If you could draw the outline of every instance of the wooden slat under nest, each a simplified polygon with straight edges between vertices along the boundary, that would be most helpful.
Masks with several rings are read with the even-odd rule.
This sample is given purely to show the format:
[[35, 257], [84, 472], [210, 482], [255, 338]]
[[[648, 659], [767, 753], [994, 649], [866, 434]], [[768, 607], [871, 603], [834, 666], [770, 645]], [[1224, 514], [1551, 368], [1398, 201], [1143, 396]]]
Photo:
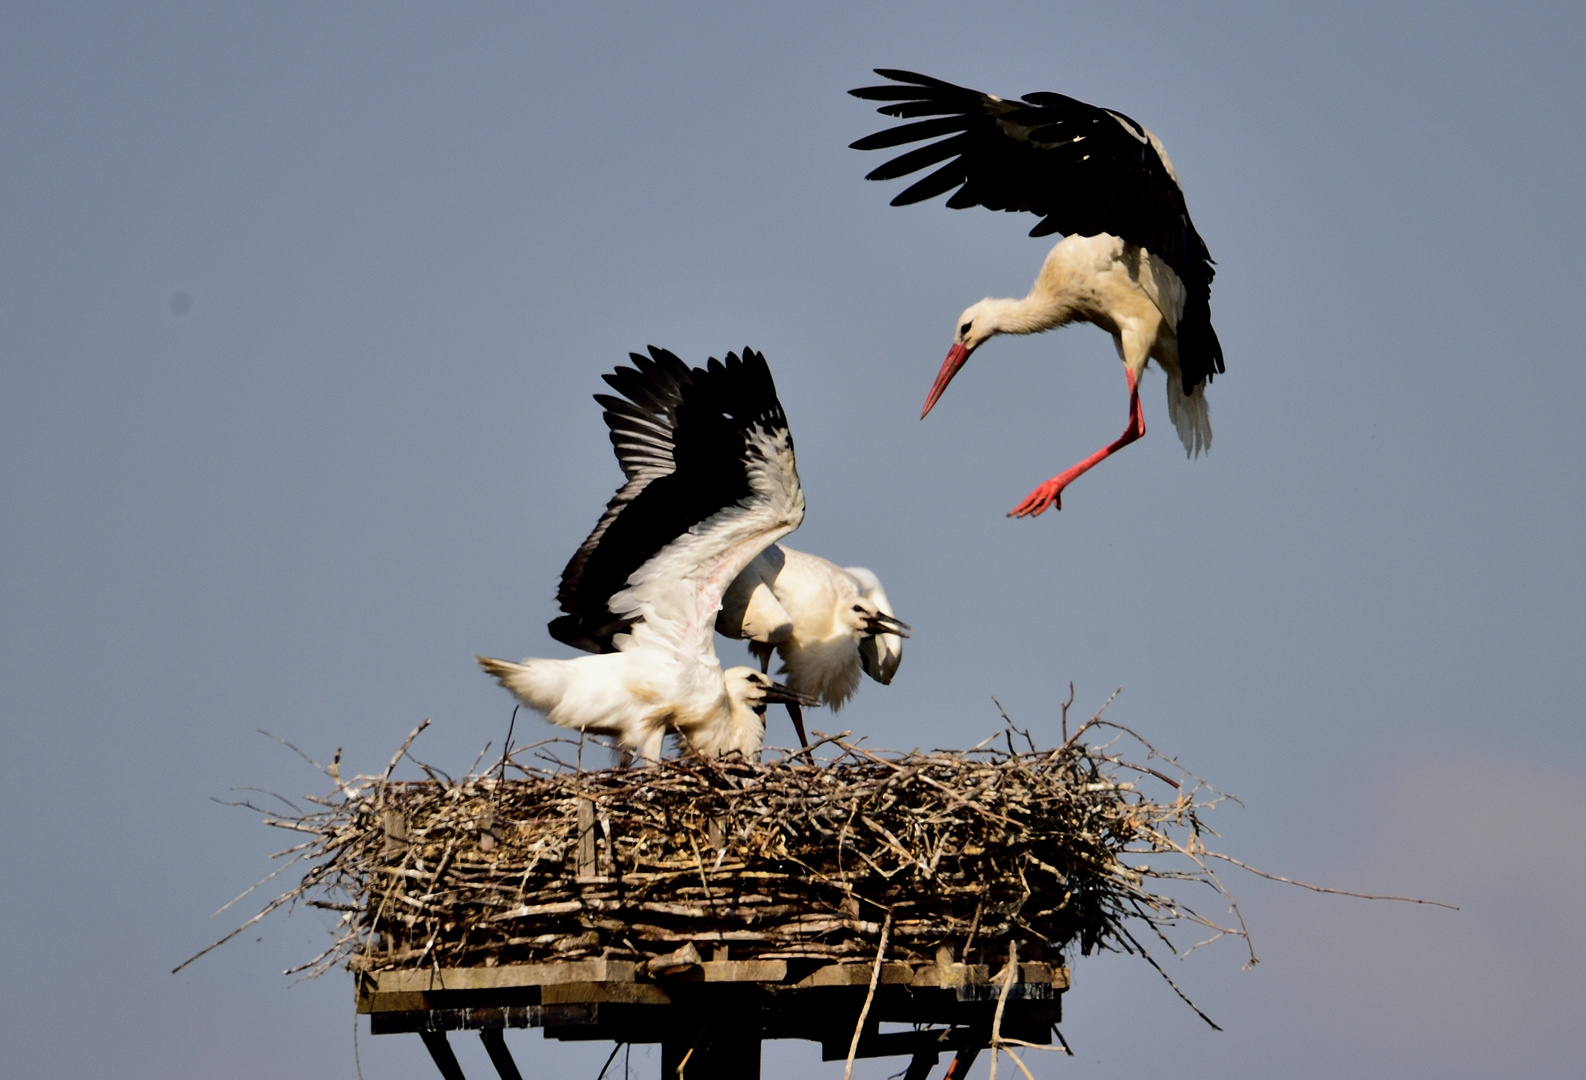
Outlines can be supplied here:
[[[449, 968], [602, 957], [646, 962], [686, 947], [729, 950], [732, 959], [874, 959], [884, 913], [893, 915], [886, 956], [898, 960], [1004, 956], [1012, 940], [1024, 956], [1105, 949], [1144, 953], [1137, 935], [1192, 921], [1219, 935], [1243, 930], [1215, 926], [1163, 892], [1167, 880], [1202, 882], [1226, 897], [1205, 861], [1201, 815], [1224, 798], [1131, 735], [1129, 746], [1158, 767], [1130, 764], [1118, 754], [1123, 730], [1094, 719], [1055, 750], [1015, 749], [1013, 728], [974, 751], [883, 753], [828, 739], [820, 753], [760, 765], [679, 760], [643, 769], [576, 770], [554, 759], [555, 743], [516, 753], [507, 766], [453, 780], [427, 768], [430, 780], [336, 779], [337, 791], [300, 817], [268, 816], [268, 824], [310, 835], [286, 854], [311, 864], [301, 881], [256, 916], [298, 901], [346, 913], [333, 946], [299, 970]], [[1086, 743], [1110, 727], [1113, 743]], [[1152, 864], [1167, 856], [1177, 869]]]

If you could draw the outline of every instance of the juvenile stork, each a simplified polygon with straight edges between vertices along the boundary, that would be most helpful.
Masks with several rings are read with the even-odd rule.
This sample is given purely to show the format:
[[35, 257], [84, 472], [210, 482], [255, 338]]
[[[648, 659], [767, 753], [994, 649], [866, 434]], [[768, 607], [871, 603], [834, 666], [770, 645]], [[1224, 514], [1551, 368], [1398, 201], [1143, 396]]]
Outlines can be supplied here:
[[[605, 378], [627, 398], [598, 397], [628, 479], [564, 571], [559, 596], [565, 615], [551, 623], [552, 635], [601, 653], [569, 660], [532, 659], [516, 664], [480, 656], [481, 666], [524, 703], [558, 726], [613, 736], [623, 753], [658, 762], [667, 735], [674, 732], [698, 755], [715, 756], [735, 750], [752, 759], [759, 754], [766, 702], [815, 703], [745, 666], [723, 672], [714, 651], [713, 623], [725, 589], [761, 550], [797, 527], [805, 513], [791, 436], [764, 356], [750, 350], [691, 370], [674, 355], [651, 346], [649, 358], [632, 354], [637, 368], [621, 368]], [[671, 423], [655, 425], [651, 408], [664, 402]]]
[[[889, 684], [901, 660], [903, 639], [911, 629], [896, 618], [877, 576], [865, 568], [843, 568], [825, 559], [774, 544], [758, 555], [727, 589], [715, 628], [726, 637], [746, 639], [766, 673], [773, 652], [780, 656], [788, 687], [838, 710], [857, 690], [861, 670], [880, 683]], [[787, 706], [802, 746], [808, 744], [798, 703]]]
[[1137, 383], [1148, 361], [1155, 358], [1168, 375], [1168, 413], [1189, 456], [1196, 456], [1212, 444], [1204, 386], [1226, 368], [1208, 308], [1214, 262], [1191, 221], [1174, 167], [1156, 136], [1120, 112], [1096, 107], [1059, 94], [1040, 91], [1013, 102], [904, 70], [875, 69], [893, 84], [854, 89], [852, 96], [886, 102], [877, 111], [898, 118], [930, 118], [883, 130], [851, 144], [854, 149], [873, 150], [948, 136], [895, 157], [867, 175], [870, 180], [890, 180], [945, 162], [892, 199], [892, 206], [919, 202], [957, 188], [945, 204], [955, 210], [978, 205], [994, 210], [1033, 212], [1041, 218], [1029, 235], [1066, 234], [1048, 254], [1028, 295], [1021, 299], [984, 299], [966, 309], [956, 322], [953, 342], [920, 415], [928, 414], [972, 353], [992, 335], [1037, 333], [1081, 320], [1110, 332], [1122, 361], [1130, 393], [1128, 424], [1120, 438], [1033, 490], [1009, 516], [1037, 515], [1060, 504], [1063, 489], [1085, 471], [1146, 432]]

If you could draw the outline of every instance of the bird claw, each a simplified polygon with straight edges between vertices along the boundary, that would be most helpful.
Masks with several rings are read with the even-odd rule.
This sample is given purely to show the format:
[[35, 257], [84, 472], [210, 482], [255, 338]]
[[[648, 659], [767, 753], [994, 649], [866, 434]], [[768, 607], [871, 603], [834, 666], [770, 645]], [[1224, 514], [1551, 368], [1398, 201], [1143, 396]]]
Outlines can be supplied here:
[[1006, 515], [1012, 517], [1038, 516], [1050, 507], [1061, 511], [1061, 492], [1066, 485], [1051, 479], [1041, 485], [1027, 496], [1019, 505]]

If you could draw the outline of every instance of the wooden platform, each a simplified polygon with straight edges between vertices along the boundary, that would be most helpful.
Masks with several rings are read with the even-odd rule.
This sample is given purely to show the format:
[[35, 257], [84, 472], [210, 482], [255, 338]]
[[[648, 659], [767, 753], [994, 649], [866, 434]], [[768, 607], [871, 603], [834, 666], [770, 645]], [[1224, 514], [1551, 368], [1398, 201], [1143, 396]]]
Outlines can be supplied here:
[[[541, 1027], [548, 1038], [663, 1044], [663, 1080], [674, 1080], [685, 1057], [687, 1080], [758, 1079], [761, 1040], [795, 1038], [821, 1042], [824, 1060], [844, 1060], [870, 984], [874, 963], [798, 959], [730, 960], [722, 950], [715, 959], [669, 966], [653, 974], [639, 963], [604, 959], [495, 967], [359, 973], [356, 977], [357, 1011], [370, 1016], [373, 1034], [421, 1033], [445, 1080], [464, 1078], [447, 1041], [447, 1031], [478, 1030], [502, 1080], [519, 1080], [519, 1073], [501, 1036], [505, 1028]], [[1004, 976], [987, 965], [888, 962], [884, 964], [856, 1056], [911, 1055], [906, 1080], [924, 1080], [943, 1053], [966, 1055], [989, 1044], [993, 1016]], [[1069, 978], [1065, 966], [1022, 962], [1007, 997], [1000, 1034], [1033, 1043], [1050, 1044]], [[878, 1032], [881, 1023], [918, 1025], [915, 1031]]]

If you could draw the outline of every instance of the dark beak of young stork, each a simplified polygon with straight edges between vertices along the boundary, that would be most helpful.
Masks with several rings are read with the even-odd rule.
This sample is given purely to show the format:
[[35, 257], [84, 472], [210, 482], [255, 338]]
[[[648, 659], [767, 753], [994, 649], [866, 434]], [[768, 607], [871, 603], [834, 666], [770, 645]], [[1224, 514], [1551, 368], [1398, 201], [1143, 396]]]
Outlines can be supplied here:
[[912, 627], [891, 615], [878, 612], [866, 617], [865, 632], [867, 636], [877, 636], [883, 634], [893, 634], [906, 639], [911, 636]]
[[763, 703], [758, 710], [763, 716], [765, 704], [781, 703], [786, 706], [800, 741], [801, 748], [807, 748], [808, 742], [803, 723], [801, 706], [817, 707], [820, 703], [818, 698], [796, 691], [782, 684], [772, 683], [764, 690]]
[[927, 398], [921, 414], [921, 420], [931, 411], [951, 381], [970, 356], [972, 350], [961, 343], [954, 343], [950, 349]]

